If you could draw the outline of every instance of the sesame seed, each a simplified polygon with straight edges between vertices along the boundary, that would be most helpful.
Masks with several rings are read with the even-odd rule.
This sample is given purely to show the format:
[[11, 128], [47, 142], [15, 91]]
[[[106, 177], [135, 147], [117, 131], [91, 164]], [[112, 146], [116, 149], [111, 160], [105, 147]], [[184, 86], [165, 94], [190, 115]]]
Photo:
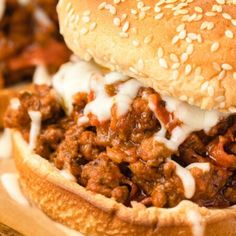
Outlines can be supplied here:
[[73, 8], [72, 7], [68, 13], [68, 17], [69, 17], [75, 14], [75, 12]]
[[101, 10], [105, 8], [106, 4], [106, 2], [102, 2], [98, 7], [99, 10]]
[[234, 72], [233, 75], [233, 79], [235, 79], [236, 81], [236, 72]]
[[146, 7], [142, 7], [141, 10], [141, 11], [145, 11], [143, 12], [150, 10], [152, 8], [149, 6], [144, 6]]
[[205, 15], [209, 17], [213, 17], [217, 15], [216, 14], [215, 12], [206, 12]]
[[109, 10], [110, 13], [114, 15], [116, 14], [116, 8], [114, 6], [110, 5]]
[[178, 70], [174, 70], [172, 76], [173, 74], [172, 79], [174, 80], [178, 79], [179, 75], [179, 74]]
[[161, 8], [159, 6], [155, 5], [154, 10], [154, 12], [158, 13], [161, 12]]
[[131, 9], [131, 14], [136, 15], [138, 12], [136, 9]]
[[186, 50], [186, 52], [189, 56], [190, 55], [192, 54], [194, 49], [194, 45], [193, 44], [189, 44]]
[[208, 87], [209, 83], [210, 82], [206, 81], [201, 85], [201, 88], [200, 88], [203, 93]]
[[86, 23], [90, 22], [90, 17], [88, 16], [83, 16], [82, 19], [82, 21]]
[[218, 76], [218, 80], [222, 80], [225, 76], [226, 73], [224, 69], [223, 71], [220, 72]]
[[218, 63], [214, 62], [211, 64], [213, 65], [213, 69], [215, 69], [215, 70], [220, 72], [221, 71], [221, 67]]
[[190, 74], [192, 70], [192, 67], [189, 63], [185, 68], [185, 75], [189, 75]]
[[137, 8], [140, 9], [143, 7], [144, 7], [144, 3], [141, 1], [137, 3]]
[[187, 61], [188, 59], [188, 54], [187, 53], [183, 53], [181, 56], [181, 62], [183, 63]]
[[130, 22], [126, 21], [123, 26], [122, 29], [123, 32], [127, 32], [129, 28], [129, 23]]
[[68, 2], [65, 9], [67, 13], [69, 11], [72, 6], [71, 2]]
[[235, 38], [234, 37], [234, 33], [230, 30], [226, 30], [225, 32], [225, 36], [231, 39]]
[[88, 33], [88, 29], [84, 27], [84, 28], [81, 29], [80, 32], [83, 36], [84, 35]]
[[121, 23], [120, 18], [116, 17], [113, 19], [113, 21], [114, 25], [119, 26], [120, 26]]
[[231, 70], [234, 68], [230, 65], [225, 63], [223, 64], [222, 65], [222, 69], [227, 70], [225, 71]]
[[143, 20], [145, 18], [146, 14], [144, 11], [141, 11], [138, 16], [139, 20]]
[[234, 19], [232, 19], [231, 22], [233, 26], [236, 26], [236, 20]]
[[122, 22], [127, 18], [127, 14], [125, 13], [124, 12], [121, 16], [121, 22]]
[[219, 42], [214, 42], [211, 46], [211, 52], [214, 52], [218, 50], [220, 45]]
[[201, 13], [203, 12], [203, 9], [200, 7], [197, 6], [194, 8], [196, 12]]
[[176, 44], [178, 42], [179, 38], [179, 36], [177, 35], [175, 36], [174, 36], [172, 40], [172, 44]]
[[173, 69], [171, 70], [176, 70], [180, 68], [180, 63], [174, 63], [171, 68]]
[[160, 20], [164, 15], [164, 13], [160, 13], [154, 16], [155, 21], [156, 20]]
[[179, 39], [184, 39], [186, 36], [186, 30], [182, 30], [179, 34]]
[[171, 53], [170, 56], [171, 61], [175, 62], [179, 62], [179, 60], [176, 54]]
[[165, 69], [168, 69], [168, 65], [165, 59], [164, 58], [160, 58], [159, 61], [160, 66]]
[[224, 13], [222, 14], [223, 18], [224, 18], [228, 20], [231, 20], [232, 19], [231, 15], [227, 14], [229, 13]]
[[176, 28], [177, 33], [178, 32], [180, 32], [185, 29], [185, 23], [181, 24]]
[[225, 4], [225, 0], [216, 0], [217, 3], [221, 5], [224, 5]]

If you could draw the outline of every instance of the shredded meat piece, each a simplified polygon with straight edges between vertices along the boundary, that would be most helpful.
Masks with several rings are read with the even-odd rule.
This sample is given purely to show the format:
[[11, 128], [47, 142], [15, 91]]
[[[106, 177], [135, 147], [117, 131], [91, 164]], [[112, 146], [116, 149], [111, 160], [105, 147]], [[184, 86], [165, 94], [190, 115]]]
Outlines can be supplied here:
[[149, 164], [153, 166], [158, 166], [162, 163], [163, 163], [165, 159], [171, 156], [172, 152], [161, 143], [156, 142], [154, 138], [152, 137], [144, 139], [143, 139], [139, 147], [138, 148], [137, 152], [140, 158], [145, 161]]
[[[89, 190], [102, 194], [126, 205], [131, 207], [131, 201], [138, 201], [147, 206], [166, 207], [173, 207], [186, 198], [182, 181], [176, 174], [175, 164], [167, 161], [168, 156], [184, 167], [194, 162], [209, 163], [210, 171], [204, 171], [197, 167], [189, 169], [196, 182], [196, 191], [191, 200], [202, 206], [213, 207], [226, 207], [236, 203], [236, 193], [235, 189], [236, 183], [234, 158], [236, 154], [235, 136], [236, 132], [236, 116], [232, 115], [221, 121], [207, 133], [200, 131], [191, 133], [180, 146], [177, 152], [173, 152], [160, 143], [156, 142], [154, 136], [160, 129], [160, 125], [159, 116], [166, 116], [161, 112], [164, 107], [163, 100], [155, 104], [162, 107], [157, 109], [159, 114], [149, 108], [147, 94], [153, 98], [156, 93], [152, 88], [141, 88], [132, 103], [128, 112], [122, 117], [117, 117], [116, 106], [112, 106], [111, 119], [100, 123], [96, 117], [90, 114], [88, 122], [78, 125], [78, 118], [82, 116], [85, 105], [94, 98], [94, 94], [79, 93], [74, 96], [74, 110], [70, 116], [66, 116], [55, 95], [55, 91], [47, 86], [35, 86], [32, 91], [19, 94], [20, 105], [19, 109], [9, 108], [5, 117], [5, 126], [20, 130], [27, 141], [31, 122], [28, 114], [28, 110], [36, 110], [42, 113], [42, 130], [37, 140], [36, 152], [53, 163], [59, 169], [69, 170], [76, 178], [78, 182]], [[179, 123], [169, 114], [170, 121], [165, 122], [167, 126], [173, 121], [169, 128], [169, 134], [172, 126]], [[111, 94], [116, 92], [115, 86], [109, 86]]]
[[84, 157], [82, 157], [78, 152], [79, 148], [79, 138], [83, 132], [83, 128], [81, 128], [74, 124], [72, 124], [72, 126], [67, 130], [65, 134], [65, 138], [58, 147], [54, 160], [55, 165], [60, 169], [64, 169], [62, 168], [69, 169], [76, 177], [80, 174], [81, 170], [80, 166], [75, 163], [78, 162], [79, 164], [79, 159]]
[[[5, 13], [0, 22], [0, 84], [4, 84], [7, 86], [14, 84], [18, 82], [25, 81], [32, 78], [36, 65], [45, 65], [50, 72], [56, 71], [62, 63], [66, 62], [69, 59], [70, 53], [66, 47], [61, 36], [60, 37], [56, 9], [57, 0], [37, 0], [29, 1], [29, 3], [22, 5], [16, 0], [6, 0], [6, 8]], [[40, 20], [42, 16], [45, 20]]]
[[64, 136], [64, 130], [59, 126], [61, 125], [50, 125], [52, 126], [48, 126], [45, 130], [43, 130], [39, 136], [37, 141], [37, 145], [35, 151], [37, 153], [41, 156], [47, 159], [49, 159], [52, 152], [54, 152], [57, 148], [60, 142], [63, 140]]
[[120, 202], [124, 202], [127, 200], [128, 196], [128, 188], [125, 186], [120, 186], [123, 177], [118, 167], [113, 162], [100, 158], [102, 159], [97, 159], [85, 165], [82, 170], [81, 177], [81, 183], [86, 186], [88, 190], [94, 191], [98, 193], [100, 193], [108, 197], [112, 197], [118, 201]]
[[19, 109], [13, 109], [14, 112], [12, 112], [12, 108], [9, 106], [6, 112], [5, 121], [5, 125], [11, 128], [16, 128], [20, 130], [24, 135], [24, 136], [28, 141], [28, 134], [30, 127], [31, 121], [29, 116], [28, 111], [40, 111], [42, 117], [42, 121], [48, 124], [55, 123], [64, 113], [60, 105], [57, 101], [56, 97], [55, 92], [45, 85], [37, 86], [33, 88], [31, 92], [27, 91], [28, 92], [23, 92], [18, 95], [18, 99], [20, 100], [20, 104]]

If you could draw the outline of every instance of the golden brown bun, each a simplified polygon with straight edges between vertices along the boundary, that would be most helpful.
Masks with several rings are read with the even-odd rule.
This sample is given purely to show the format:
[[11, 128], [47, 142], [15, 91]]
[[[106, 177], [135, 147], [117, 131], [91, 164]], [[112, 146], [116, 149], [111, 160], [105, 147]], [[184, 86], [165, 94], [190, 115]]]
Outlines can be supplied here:
[[123, 1], [119, 0], [89, 0], [85, 1], [71, 0], [60, 0], [58, 8], [61, 32], [70, 48], [74, 53], [87, 60], [93, 58], [98, 63], [113, 70], [117, 70], [136, 78], [145, 84], [154, 88], [160, 93], [169, 95], [205, 109], [211, 109], [236, 111], [236, 95], [235, 91], [236, 77], [236, 8], [235, 1], [225, 0], [214, 0], [204, 1], [200, 0], [190, 1], [157, 1], [149, 0], [141, 1], [127, 0]]
[[[180, 203], [178, 207], [170, 209], [154, 208], [156, 207], [147, 208], [141, 204], [133, 204], [132, 208], [127, 207], [101, 195], [88, 191], [83, 187], [72, 181], [65, 179], [55, 167], [46, 160], [37, 155], [31, 153], [26, 143], [18, 132], [13, 131], [13, 154], [20, 176], [20, 180], [22, 189], [32, 203], [37, 205], [50, 217], [87, 235], [93, 235], [140, 236], [150, 236], [154, 235], [163, 236], [175, 235], [190, 236], [193, 229], [187, 215], [191, 211], [196, 212], [202, 216], [202, 221], [205, 226], [205, 235], [210, 236], [232, 236], [236, 235], [236, 209], [211, 210], [206, 208], [201, 208], [189, 201], [184, 201]], [[197, 221], [196, 219], [196, 226], [198, 230]]]
[[23, 84], [11, 88], [5, 89], [0, 90], [0, 129], [3, 128], [3, 117], [6, 110], [9, 104], [9, 102], [15, 95], [16, 97], [17, 92], [21, 91], [19, 90], [24, 90], [29, 88], [30, 86], [27, 84]]

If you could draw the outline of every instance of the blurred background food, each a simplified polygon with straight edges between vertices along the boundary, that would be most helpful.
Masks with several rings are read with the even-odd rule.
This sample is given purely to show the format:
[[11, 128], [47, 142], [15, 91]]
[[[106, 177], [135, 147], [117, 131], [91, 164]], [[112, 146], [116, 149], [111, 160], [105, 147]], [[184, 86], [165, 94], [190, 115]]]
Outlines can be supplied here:
[[35, 79], [42, 77], [48, 79], [64, 62], [68, 61], [71, 54], [65, 44], [61, 35], [60, 36], [56, 10], [57, 0], [0, 0], [0, 194], [0, 235], [57, 235], [61, 236], [70, 235], [80, 235], [59, 224], [55, 223], [43, 214], [42, 212], [28, 204], [26, 206], [12, 196], [12, 190], [14, 194], [18, 193], [15, 188], [19, 188], [18, 178], [16, 172], [13, 161], [11, 158], [11, 145], [9, 133], [6, 129], [3, 133], [2, 119], [5, 109], [16, 92], [22, 89], [30, 89], [30, 82]]
[[64, 62], [68, 61], [71, 53], [66, 46], [59, 32], [59, 28], [57, 14], [56, 10], [57, 0], [0, 0], [0, 130], [3, 126], [3, 122], [2, 118], [9, 101], [16, 93], [20, 89], [25, 88], [26, 84], [34, 79], [48, 79], [49, 75], [54, 73]]

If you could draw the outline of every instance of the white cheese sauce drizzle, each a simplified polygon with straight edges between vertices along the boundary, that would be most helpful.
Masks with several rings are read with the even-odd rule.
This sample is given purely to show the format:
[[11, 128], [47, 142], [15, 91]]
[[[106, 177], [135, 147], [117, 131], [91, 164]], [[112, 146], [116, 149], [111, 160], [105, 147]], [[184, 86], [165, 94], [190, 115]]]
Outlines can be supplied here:
[[10, 105], [11, 109], [17, 110], [20, 106], [21, 104], [19, 99], [17, 98], [12, 98], [10, 101]]
[[33, 76], [33, 83], [39, 85], [49, 85], [50, 87], [51, 83], [51, 77], [48, 72], [45, 66], [43, 65], [38, 65], [36, 68], [36, 69]]
[[177, 176], [181, 179], [183, 186], [184, 190], [184, 194], [187, 199], [191, 199], [194, 195], [195, 193], [196, 185], [195, 180], [191, 173], [188, 169], [181, 166], [179, 164], [172, 160], [167, 160], [170, 162], [174, 163], [176, 167], [176, 169], [175, 171]]
[[37, 7], [34, 13], [34, 16], [37, 21], [41, 24], [47, 27], [48, 27], [52, 25], [52, 21], [51, 20], [45, 12], [44, 10], [38, 7]]
[[[94, 64], [82, 61], [79, 61], [75, 63], [70, 62], [62, 66], [58, 73], [53, 77], [53, 85], [67, 112], [69, 115], [73, 109], [73, 98], [76, 93], [83, 92], [88, 94], [93, 91], [95, 98], [91, 102], [87, 103], [84, 109], [84, 117], [79, 119], [77, 123], [82, 124], [87, 121], [86, 117], [91, 113], [97, 117], [100, 122], [110, 119], [111, 115], [111, 108], [115, 103], [117, 107], [117, 112], [118, 116], [125, 115], [128, 111], [133, 100], [136, 96], [141, 86], [141, 83], [134, 79], [132, 79], [117, 72], [113, 72], [109, 73], [104, 76], [102, 74], [101, 69]], [[121, 81], [122, 83], [118, 85], [117, 94], [113, 96], [109, 96], [106, 91], [105, 86], [112, 83]]]
[[189, 170], [193, 168], [197, 168], [202, 170], [204, 172], [209, 172], [210, 170], [210, 163], [193, 163], [189, 165], [185, 168], [187, 168]]
[[200, 213], [194, 210], [186, 210], [186, 215], [189, 222], [191, 226], [192, 234], [194, 236], [204, 236], [205, 228], [205, 224], [203, 220], [203, 218]]
[[182, 125], [177, 127], [173, 129], [170, 139], [165, 138], [166, 132], [164, 132], [164, 128], [163, 126], [160, 133], [160, 131], [156, 133], [155, 138], [158, 142], [164, 143], [170, 150], [176, 151], [181, 143], [187, 138], [189, 134], [195, 131], [203, 130], [207, 132], [219, 122], [221, 118], [226, 117], [228, 114], [221, 113], [216, 111], [210, 111], [202, 110], [196, 106], [192, 106], [186, 103], [176, 99], [165, 96], [162, 96], [162, 98], [166, 103], [166, 108], [169, 113], [174, 113], [175, 117], [181, 121]]
[[[0, 136], [0, 159], [7, 159], [11, 158], [12, 154], [12, 150], [11, 135], [10, 129], [8, 129], [6, 128]], [[10, 101], [10, 105], [11, 109], [17, 110], [20, 106], [20, 100], [17, 98], [12, 98]]]
[[11, 133], [9, 129], [4, 129], [4, 130], [0, 137], [0, 159], [7, 159], [11, 158], [12, 154], [12, 148], [11, 137]]
[[40, 132], [41, 128], [41, 113], [38, 111], [28, 111], [28, 113], [31, 119], [31, 125], [29, 137], [29, 148], [33, 151], [36, 146], [37, 138]]
[[19, 179], [17, 174], [11, 173], [5, 173], [1, 175], [0, 179], [3, 186], [7, 192], [8, 194], [12, 199], [20, 204], [25, 205], [29, 205], [28, 201], [22, 193], [19, 184]]
[[83, 61], [79, 61], [75, 63], [70, 62], [65, 64], [61, 66], [60, 70], [53, 77], [53, 83], [52, 81], [53, 86], [57, 93], [59, 97], [62, 101], [68, 114], [72, 113], [73, 107], [73, 99], [74, 95], [80, 92], [90, 93], [90, 87], [91, 77], [94, 75], [101, 75], [99, 68], [94, 64], [85, 62]]

